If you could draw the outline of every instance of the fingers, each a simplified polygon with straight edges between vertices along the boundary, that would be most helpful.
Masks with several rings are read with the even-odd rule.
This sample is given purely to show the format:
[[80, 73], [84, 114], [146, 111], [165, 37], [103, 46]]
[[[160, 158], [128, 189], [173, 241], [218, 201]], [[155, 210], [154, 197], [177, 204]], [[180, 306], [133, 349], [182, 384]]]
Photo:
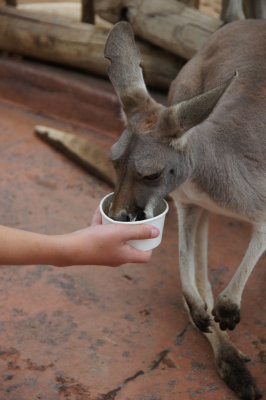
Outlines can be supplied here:
[[[144, 251], [138, 250], [128, 244], [127, 242], [133, 240], [142, 240], [156, 238], [160, 233], [159, 229], [155, 227], [143, 224], [144, 225], [124, 225], [112, 224], [102, 225], [99, 216], [99, 210], [96, 210], [92, 220], [93, 229], [89, 228], [95, 244], [93, 252], [96, 252], [98, 259], [92, 263], [94, 264], [109, 265], [114, 267], [129, 263], [146, 263], [150, 261], [152, 253], [152, 251]], [[102, 253], [103, 243], [106, 251]], [[101, 246], [97, 246], [100, 242]]]
[[[159, 229], [155, 227], [147, 225], [140, 225], [136, 226], [127, 227], [124, 238], [126, 241], [133, 240], [142, 240], [149, 239], [157, 237], [160, 233]], [[127, 262], [134, 263], [146, 263], [150, 261], [152, 253], [152, 251], [142, 251], [135, 248], [125, 243]]]
[[94, 214], [92, 218], [91, 226], [100, 225], [102, 223], [102, 219], [99, 207], [98, 207], [94, 213]]
[[152, 255], [152, 251], [145, 251], [137, 250], [134, 248], [130, 246], [128, 246], [127, 255], [126, 254], [127, 261], [126, 259], [125, 263], [146, 263], [150, 261]]
[[123, 235], [124, 240], [128, 241], [129, 240], [138, 240], [155, 238], [155, 237], [159, 236], [160, 232], [158, 228], [152, 226], [146, 225], [137, 225], [129, 226], [127, 225], [123, 231], [122, 235]]

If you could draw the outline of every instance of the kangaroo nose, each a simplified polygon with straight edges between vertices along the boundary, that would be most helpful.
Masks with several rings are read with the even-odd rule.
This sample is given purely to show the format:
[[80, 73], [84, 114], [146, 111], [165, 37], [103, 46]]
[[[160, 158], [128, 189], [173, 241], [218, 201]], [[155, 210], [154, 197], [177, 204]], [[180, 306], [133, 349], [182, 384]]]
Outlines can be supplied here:
[[129, 222], [130, 220], [130, 219], [126, 211], [122, 210], [119, 214], [113, 217], [114, 220], [122, 222]]
[[115, 219], [117, 221], [123, 222], [136, 221], [140, 221], [145, 219], [145, 214], [143, 209], [138, 207], [137, 207], [134, 214], [128, 214], [127, 211], [123, 210], [120, 211], [119, 214], [116, 215], [112, 218]]

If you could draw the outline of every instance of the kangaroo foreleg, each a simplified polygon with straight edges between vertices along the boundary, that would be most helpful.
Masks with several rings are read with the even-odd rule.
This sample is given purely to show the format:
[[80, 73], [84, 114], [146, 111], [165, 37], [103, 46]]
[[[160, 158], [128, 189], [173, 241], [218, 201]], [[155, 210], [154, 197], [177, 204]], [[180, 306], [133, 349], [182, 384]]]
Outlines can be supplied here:
[[208, 277], [208, 215], [208, 211], [201, 209], [196, 228], [195, 239], [194, 258], [195, 256], [195, 271], [196, 285], [199, 293], [201, 297], [205, 302], [209, 310], [212, 310], [214, 304], [213, 295], [210, 283]]
[[179, 225], [179, 254], [180, 272], [184, 298], [189, 310], [190, 315], [195, 325], [203, 332], [209, 332], [210, 319], [210, 315], [207, 311], [207, 304], [205, 300], [203, 300], [199, 292], [196, 280], [195, 261], [195, 250], [203, 239], [199, 239], [196, 234], [199, 225], [201, 221], [203, 211], [202, 208], [190, 205], [181, 204], [177, 204]]

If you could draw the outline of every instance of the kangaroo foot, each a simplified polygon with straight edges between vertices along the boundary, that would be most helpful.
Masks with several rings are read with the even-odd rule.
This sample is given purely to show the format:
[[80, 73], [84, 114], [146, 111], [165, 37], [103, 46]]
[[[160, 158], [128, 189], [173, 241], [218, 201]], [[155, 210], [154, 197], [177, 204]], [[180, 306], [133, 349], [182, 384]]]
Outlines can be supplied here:
[[250, 373], [246, 367], [246, 360], [243, 359], [242, 353], [238, 352], [232, 345], [226, 346], [228, 345], [222, 347], [216, 359], [216, 363], [218, 371], [221, 377], [225, 382], [236, 394], [240, 399], [247, 400], [258, 400], [262, 398], [262, 396], [253, 379]]
[[239, 305], [233, 303], [223, 295], [219, 297], [217, 302], [213, 310], [212, 309], [212, 314], [214, 317], [215, 322], [219, 323], [220, 329], [223, 330], [230, 329], [228, 330], [233, 330], [240, 320], [240, 309]]
[[189, 313], [195, 326], [201, 331], [206, 333], [210, 333], [211, 331], [210, 329], [211, 317], [207, 311], [207, 305], [204, 303], [199, 304], [199, 303], [195, 301], [189, 296], [184, 294], [184, 300], [189, 310]]

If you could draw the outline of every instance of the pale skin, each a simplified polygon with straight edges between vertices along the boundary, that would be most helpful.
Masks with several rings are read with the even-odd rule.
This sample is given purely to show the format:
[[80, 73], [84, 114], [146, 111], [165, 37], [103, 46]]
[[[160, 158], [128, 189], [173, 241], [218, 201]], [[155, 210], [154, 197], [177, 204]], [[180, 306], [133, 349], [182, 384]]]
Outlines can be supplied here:
[[128, 263], [146, 263], [151, 259], [152, 251], [140, 251], [135, 249], [126, 243], [128, 240], [149, 239], [158, 236], [159, 232], [158, 229], [145, 225], [135, 226], [102, 225], [99, 209], [97, 209], [93, 216], [91, 226], [68, 234], [58, 235], [48, 235], [25, 231], [0, 225], [0, 265], [18, 265], [41, 264], [58, 266], [85, 265], [101, 265], [113, 267]]

